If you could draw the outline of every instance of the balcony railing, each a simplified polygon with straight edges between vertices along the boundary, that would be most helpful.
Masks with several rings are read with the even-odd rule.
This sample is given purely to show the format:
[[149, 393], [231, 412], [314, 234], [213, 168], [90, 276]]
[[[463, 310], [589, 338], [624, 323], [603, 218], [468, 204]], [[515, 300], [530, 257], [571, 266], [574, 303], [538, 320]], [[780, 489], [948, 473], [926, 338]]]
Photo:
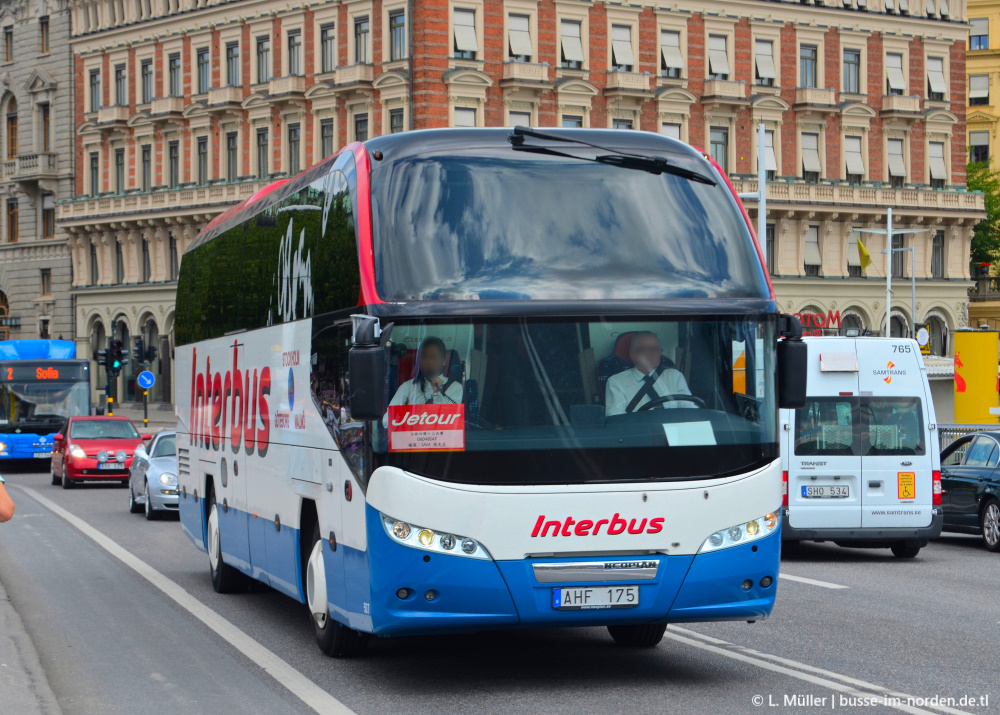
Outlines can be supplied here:
[[606, 73], [606, 92], [612, 92], [617, 90], [650, 92], [650, 75], [646, 73], [629, 72], [612, 70]]
[[706, 81], [704, 85], [704, 96], [719, 99], [725, 99], [742, 101], [746, 99], [747, 86], [744, 82], [731, 80], [723, 80], [715, 79]]
[[98, 124], [122, 123], [127, 121], [129, 117], [129, 107], [125, 105], [115, 105], [100, 108], [97, 113], [97, 120]]
[[816, 107], [829, 107], [833, 108], [835, 105], [835, 90], [824, 88], [797, 88], [795, 103], [798, 105], [806, 105]]
[[154, 117], [158, 116], [174, 114], [179, 114], [183, 112], [183, 97], [162, 97], [153, 99], [150, 105], [150, 115]]
[[374, 78], [374, 69], [372, 64], [356, 64], [353, 65], [338, 67], [336, 71], [336, 84], [343, 85], [354, 84], [364, 82], [372, 82]]
[[302, 95], [305, 91], [305, 76], [292, 76], [270, 79], [268, 91], [271, 96]]
[[47, 178], [54, 176], [57, 171], [57, 159], [55, 153], [32, 153], [18, 155], [15, 159], [7, 160], [0, 163], [0, 172], [4, 180], [27, 180]]
[[243, 182], [230, 183], [109, 196], [91, 197], [81, 197], [58, 203], [58, 221], [65, 222], [85, 221], [91, 223], [102, 218], [110, 220], [133, 214], [154, 213], [183, 210], [202, 212], [208, 207], [224, 207], [243, 200], [267, 185], [267, 181], [252, 180]]
[[[910, 188], [897, 188], [869, 185], [850, 185], [777, 181], [767, 183], [767, 201], [772, 202], [799, 203], [810, 205], [829, 204], [848, 205], [881, 212], [888, 206], [905, 209], [984, 212], [984, 194], [962, 191], [947, 191]], [[757, 191], [757, 180], [735, 178], [733, 182], [737, 193], [753, 193]]]
[[909, 96], [903, 95], [883, 95], [882, 112], [920, 113], [920, 97], [916, 95]]
[[[540, 63], [518, 62], [505, 62], [503, 79], [510, 81], [523, 81], [537, 83], [548, 83], [549, 79], [549, 65]], [[610, 78], [615, 75], [609, 75]]]
[[241, 87], [237, 86], [226, 86], [224, 87], [214, 88], [209, 90], [207, 100], [209, 106], [225, 105], [234, 103], [238, 104], [242, 102], [243, 98], [243, 91]]

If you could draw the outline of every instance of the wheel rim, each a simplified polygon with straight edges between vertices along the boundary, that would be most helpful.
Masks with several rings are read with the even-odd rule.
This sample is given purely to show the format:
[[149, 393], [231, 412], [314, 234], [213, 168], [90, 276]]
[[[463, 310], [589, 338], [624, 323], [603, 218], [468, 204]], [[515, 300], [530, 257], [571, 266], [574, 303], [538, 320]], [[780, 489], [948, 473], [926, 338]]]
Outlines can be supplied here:
[[128, 493], [129, 508], [130, 510], [134, 509], [135, 504], [134, 495], [132, 491], [131, 485], [130, 484], [128, 489], [129, 495]]
[[318, 627], [324, 628], [328, 619], [328, 609], [325, 570], [325, 564], [321, 540], [317, 540], [308, 560], [306, 578], [306, 595], [309, 608]]
[[145, 508], [145, 512], [148, 517], [152, 512], [149, 495], [148, 482], [144, 485]]
[[208, 537], [209, 541], [208, 548], [210, 560], [210, 564], [213, 571], [217, 570], [220, 561], [221, 547], [216, 505], [212, 503], [208, 524]]
[[984, 516], [983, 530], [986, 542], [991, 546], [995, 546], [1000, 540], [1000, 507], [995, 502], [989, 504], [986, 509]]

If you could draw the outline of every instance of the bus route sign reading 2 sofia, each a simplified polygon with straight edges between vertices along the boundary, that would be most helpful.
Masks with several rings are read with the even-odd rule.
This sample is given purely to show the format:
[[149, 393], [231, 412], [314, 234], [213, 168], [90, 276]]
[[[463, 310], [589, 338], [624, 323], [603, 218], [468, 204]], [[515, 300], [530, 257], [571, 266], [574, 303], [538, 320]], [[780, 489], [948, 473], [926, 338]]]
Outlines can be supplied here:
[[389, 407], [389, 451], [464, 451], [464, 404], [426, 404], [424, 405], [393, 405]]

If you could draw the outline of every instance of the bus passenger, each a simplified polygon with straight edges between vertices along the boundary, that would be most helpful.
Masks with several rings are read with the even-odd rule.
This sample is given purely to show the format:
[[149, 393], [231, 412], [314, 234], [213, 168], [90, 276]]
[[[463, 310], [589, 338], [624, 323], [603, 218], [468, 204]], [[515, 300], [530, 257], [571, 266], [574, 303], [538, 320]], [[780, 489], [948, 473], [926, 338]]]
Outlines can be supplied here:
[[[449, 352], [443, 341], [439, 337], [429, 336], [422, 341], [418, 349], [417, 362], [418, 368], [415, 377], [402, 383], [391, 400], [389, 405], [461, 404], [463, 400], [463, 385], [456, 380], [447, 378], [443, 375]], [[382, 421], [387, 424], [388, 414]]]
[[[606, 415], [610, 416], [634, 412], [653, 399], [668, 395], [691, 395], [683, 374], [676, 369], [661, 367], [662, 347], [658, 336], [649, 330], [634, 334], [629, 347], [629, 358], [635, 367], [610, 377], [607, 382], [606, 393]], [[674, 407], [695, 408], [694, 402], [670, 401], [662, 403], [661, 407]]]

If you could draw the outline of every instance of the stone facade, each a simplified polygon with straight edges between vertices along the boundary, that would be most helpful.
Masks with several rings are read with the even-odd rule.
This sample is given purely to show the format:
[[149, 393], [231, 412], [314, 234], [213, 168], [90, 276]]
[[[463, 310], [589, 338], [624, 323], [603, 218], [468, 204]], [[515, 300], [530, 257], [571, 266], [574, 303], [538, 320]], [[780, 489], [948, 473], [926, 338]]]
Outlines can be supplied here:
[[71, 291], [72, 275], [66, 230], [56, 222], [57, 201], [74, 196], [73, 165], [74, 137], [69, 128], [72, 115], [72, 57], [70, 49], [70, 10], [65, 0], [3, 0], [0, 7], [0, 183], [0, 312], [6, 311], [6, 326], [0, 326], [0, 338], [72, 338], [74, 333]]

